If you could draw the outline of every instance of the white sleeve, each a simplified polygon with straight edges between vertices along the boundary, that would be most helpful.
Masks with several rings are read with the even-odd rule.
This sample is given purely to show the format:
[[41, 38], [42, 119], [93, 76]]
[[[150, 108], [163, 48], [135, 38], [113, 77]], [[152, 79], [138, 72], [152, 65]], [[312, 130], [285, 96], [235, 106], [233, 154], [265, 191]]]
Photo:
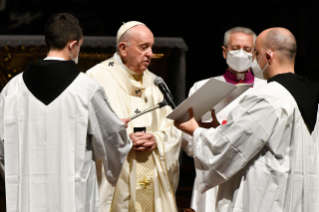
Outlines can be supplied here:
[[182, 138], [182, 148], [189, 157], [194, 157], [193, 142], [193, 137], [190, 135], [186, 133], [183, 133]]
[[237, 106], [228, 116], [228, 123], [215, 129], [213, 128], [209, 129], [197, 128], [194, 133], [194, 158], [195, 166], [201, 174], [199, 189], [203, 192], [211, 188], [224, 182], [230, 178], [243, 168], [247, 163], [251, 159], [266, 145], [276, 125], [278, 118], [274, 109], [266, 100], [255, 98], [248, 99]]
[[4, 153], [4, 101], [6, 90], [6, 86], [1, 93], [0, 96], [0, 170], [3, 180], [5, 180], [5, 170]]
[[[175, 127], [172, 120], [165, 118], [160, 118], [160, 124], [158, 128], [159, 129], [161, 130], [156, 131], [150, 131], [148, 132], [153, 133], [156, 138], [157, 145], [157, 149], [160, 153], [160, 155], [165, 156], [166, 164], [167, 162], [168, 170], [172, 163], [178, 162], [178, 157], [180, 150], [180, 148], [182, 132]], [[172, 110], [170, 107], [166, 106], [167, 107], [162, 108], [161, 117], [166, 117]], [[178, 152], [178, 154], [175, 153]]]
[[124, 124], [115, 113], [112, 109], [109, 103], [105, 92], [101, 86], [100, 88], [91, 99], [91, 104], [89, 122], [89, 135], [90, 133], [94, 154], [96, 159], [101, 159], [103, 162], [106, 177], [109, 182], [113, 185], [115, 185], [118, 179], [122, 169], [125, 160], [132, 147], [132, 143], [127, 134], [127, 132]]
[[[311, 135], [314, 141], [316, 141], [316, 142], [319, 146], [319, 113], [317, 113], [317, 121], [314, 129]], [[318, 107], [319, 109], [319, 104]]]
[[[185, 133], [183, 133], [182, 140], [182, 148], [188, 156], [193, 157], [194, 157], [193, 142], [193, 138], [192, 136]], [[190, 89], [188, 96], [188, 97], [190, 96], [198, 90], [200, 86], [197, 86], [198, 83], [195, 83]]]

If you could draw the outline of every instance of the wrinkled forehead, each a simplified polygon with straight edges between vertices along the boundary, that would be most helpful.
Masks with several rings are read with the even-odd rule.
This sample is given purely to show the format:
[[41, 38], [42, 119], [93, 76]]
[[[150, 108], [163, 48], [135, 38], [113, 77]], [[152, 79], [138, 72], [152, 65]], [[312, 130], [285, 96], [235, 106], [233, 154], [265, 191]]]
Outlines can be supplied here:
[[130, 38], [130, 42], [138, 44], [145, 43], [153, 44], [154, 42], [154, 37], [153, 33], [145, 26], [142, 25], [138, 26], [137, 26], [131, 29], [129, 30], [131, 30], [130, 34], [131, 34]]
[[247, 34], [240, 32], [233, 32], [235, 33], [231, 33], [229, 39], [229, 45], [247, 46], [253, 47], [254, 45], [254, 39], [253, 35]]

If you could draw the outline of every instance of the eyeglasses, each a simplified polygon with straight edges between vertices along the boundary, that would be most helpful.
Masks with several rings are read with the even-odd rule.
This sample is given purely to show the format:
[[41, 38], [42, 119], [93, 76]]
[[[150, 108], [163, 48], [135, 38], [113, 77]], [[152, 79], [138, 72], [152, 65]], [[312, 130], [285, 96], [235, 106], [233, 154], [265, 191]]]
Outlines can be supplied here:
[[225, 46], [226, 49], [230, 51], [235, 51], [243, 49], [245, 52], [253, 54], [255, 53], [255, 49], [250, 47], [246, 47], [242, 48], [239, 46], [230, 46], [232, 47]]

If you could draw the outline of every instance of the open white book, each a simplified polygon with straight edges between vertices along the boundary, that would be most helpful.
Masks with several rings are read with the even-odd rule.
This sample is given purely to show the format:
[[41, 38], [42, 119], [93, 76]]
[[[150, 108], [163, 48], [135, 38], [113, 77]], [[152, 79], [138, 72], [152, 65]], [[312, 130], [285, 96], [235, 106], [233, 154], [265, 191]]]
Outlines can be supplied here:
[[179, 121], [185, 121], [189, 119], [188, 113], [188, 109], [193, 106], [194, 116], [198, 122], [204, 114], [210, 110], [215, 109], [216, 114], [253, 85], [254, 84], [239, 84], [235, 85], [212, 78], [208, 81], [199, 89], [189, 97], [186, 99], [171, 112], [167, 117], [168, 118]]

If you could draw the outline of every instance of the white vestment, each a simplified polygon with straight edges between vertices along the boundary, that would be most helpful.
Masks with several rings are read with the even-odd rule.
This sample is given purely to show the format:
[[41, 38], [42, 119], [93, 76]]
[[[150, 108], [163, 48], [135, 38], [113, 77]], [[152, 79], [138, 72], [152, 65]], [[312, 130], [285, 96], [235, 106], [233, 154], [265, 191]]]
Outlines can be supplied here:
[[[202, 193], [198, 191], [200, 180], [196, 177], [194, 181], [192, 197], [191, 204], [191, 208], [198, 212], [214, 212], [215, 210], [214, 201], [215, 203], [217, 192], [217, 187], [210, 189], [206, 192]], [[258, 89], [268, 83], [264, 80], [259, 79], [254, 77], [254, 86], [242, 94], [232, 102], [220, 111], [216, 116], [219, 122], [227, 121], [227, 117], [230, 111], [232, 111], [237, 105], [238, 107], [239, 102], [243, 97], [243, 96], [248, 94], [257, 89]], [[182, 146], [184, 150], [188, 155], [188, 156], [194, 157], [192, 142], [188, 142], [194, 138], [185, 133], [183, 136]], [[206, 83], [210, 79], [206, 79], [197, 82], [193, 85], [189, 92], [189, 96], [190, 96]], [[201, 120], [204, 122], [211, 122], [211, 113], [210, 111], [203, 115]], [[226, 81], [223, 75], [215, 77], [214, 78], [221, 81], [226, 82]]]
[[12, 79], [1, 92], [0, 103], [0, 160], [6, 187], [6, 206], [8, 212], [36, 212], [40, 211], [57, 212], [100, 212], [100, 205], [96, 172], [95, 159], [101, 159], [104, 164], [108, 181], [115, 186], [125, 159], [131, 148], [132, 143], [128, 137], [124, 124], [112, 110], [102, 87], [96, 82], [83, 73], [79, 73], [72, 83], [55, 99], [47, 105], [38, 100], [28, 89], [21, 74]]
[[241, 100], [239, 105], [230, 112], [226, 125], [222, 125], [215, 129], [209, 129], [197, 128], [193, 135], [194, 160], [197, 171], [197, 178], [200, 182], [198, 187], [199, 191], [204, 192], [213, 187], [218, 185], [217, 196], [213, 204], [218, 212], [249, 212], [280, 211], [311, 212], [318, 211], [319, 183], [318, 173], [319, 164], [318, 145], [309, 131], [305, 123], [294, 98], [287, 89], [277, 82], [272, 82], [247, 95]]
[[[179, 157], [181, 142], [181, 132], [174, 127], [173, 122], [165, 117], [172, 111], [169, 105], [144, 115], [130, 122], [127, 129], [128, 133], [133, 133], [133, 127], [146, 127], [146, 131], [155, 135], [157, 142], [157, 149], [152, 151], [150, 157], [146, 160], [152, 160], [154, 164], [151, 169], [152, 175], [151, 183], [153, 187], [153, 193], [149, 198], [149, 202], [153, 200], [154, 204], [154, 211], [159, 212], [165, 211], [173, 212], [177, 210], [175, 199], [175, 193], [177, 188], [179, 176]], [[148, 70], [144, 71], [142, 85], [135, 84], [127, 67], [123, 65], [119, 56], [116, 53], [113, 57], [97, 65], [88, 71], [87, 74], [99, 82], [104, 88], [110, 100], [110, 104], [120, 118], [126, 118], [131, 116], [138, 112], [155, 105], [163, 100], [163, 96], [158, 87], [154, 85], [154, 80], [156, 76]], [[105, 176], [102, 176], [100, 188], [100, 197], [103, 211], [107, 212], [111, 210], [115, 212], [135, 211], [137, 206], [138, 192], [144, 192], [139, 183], [138, 177], [144, 175], [138, 170], [139, 163], [137, 159], [139, 152], [131, 151], [125, 163], [118, 183], [116, 187], [116, 191], [111, 190], [108, 182], [104, 180]]]

